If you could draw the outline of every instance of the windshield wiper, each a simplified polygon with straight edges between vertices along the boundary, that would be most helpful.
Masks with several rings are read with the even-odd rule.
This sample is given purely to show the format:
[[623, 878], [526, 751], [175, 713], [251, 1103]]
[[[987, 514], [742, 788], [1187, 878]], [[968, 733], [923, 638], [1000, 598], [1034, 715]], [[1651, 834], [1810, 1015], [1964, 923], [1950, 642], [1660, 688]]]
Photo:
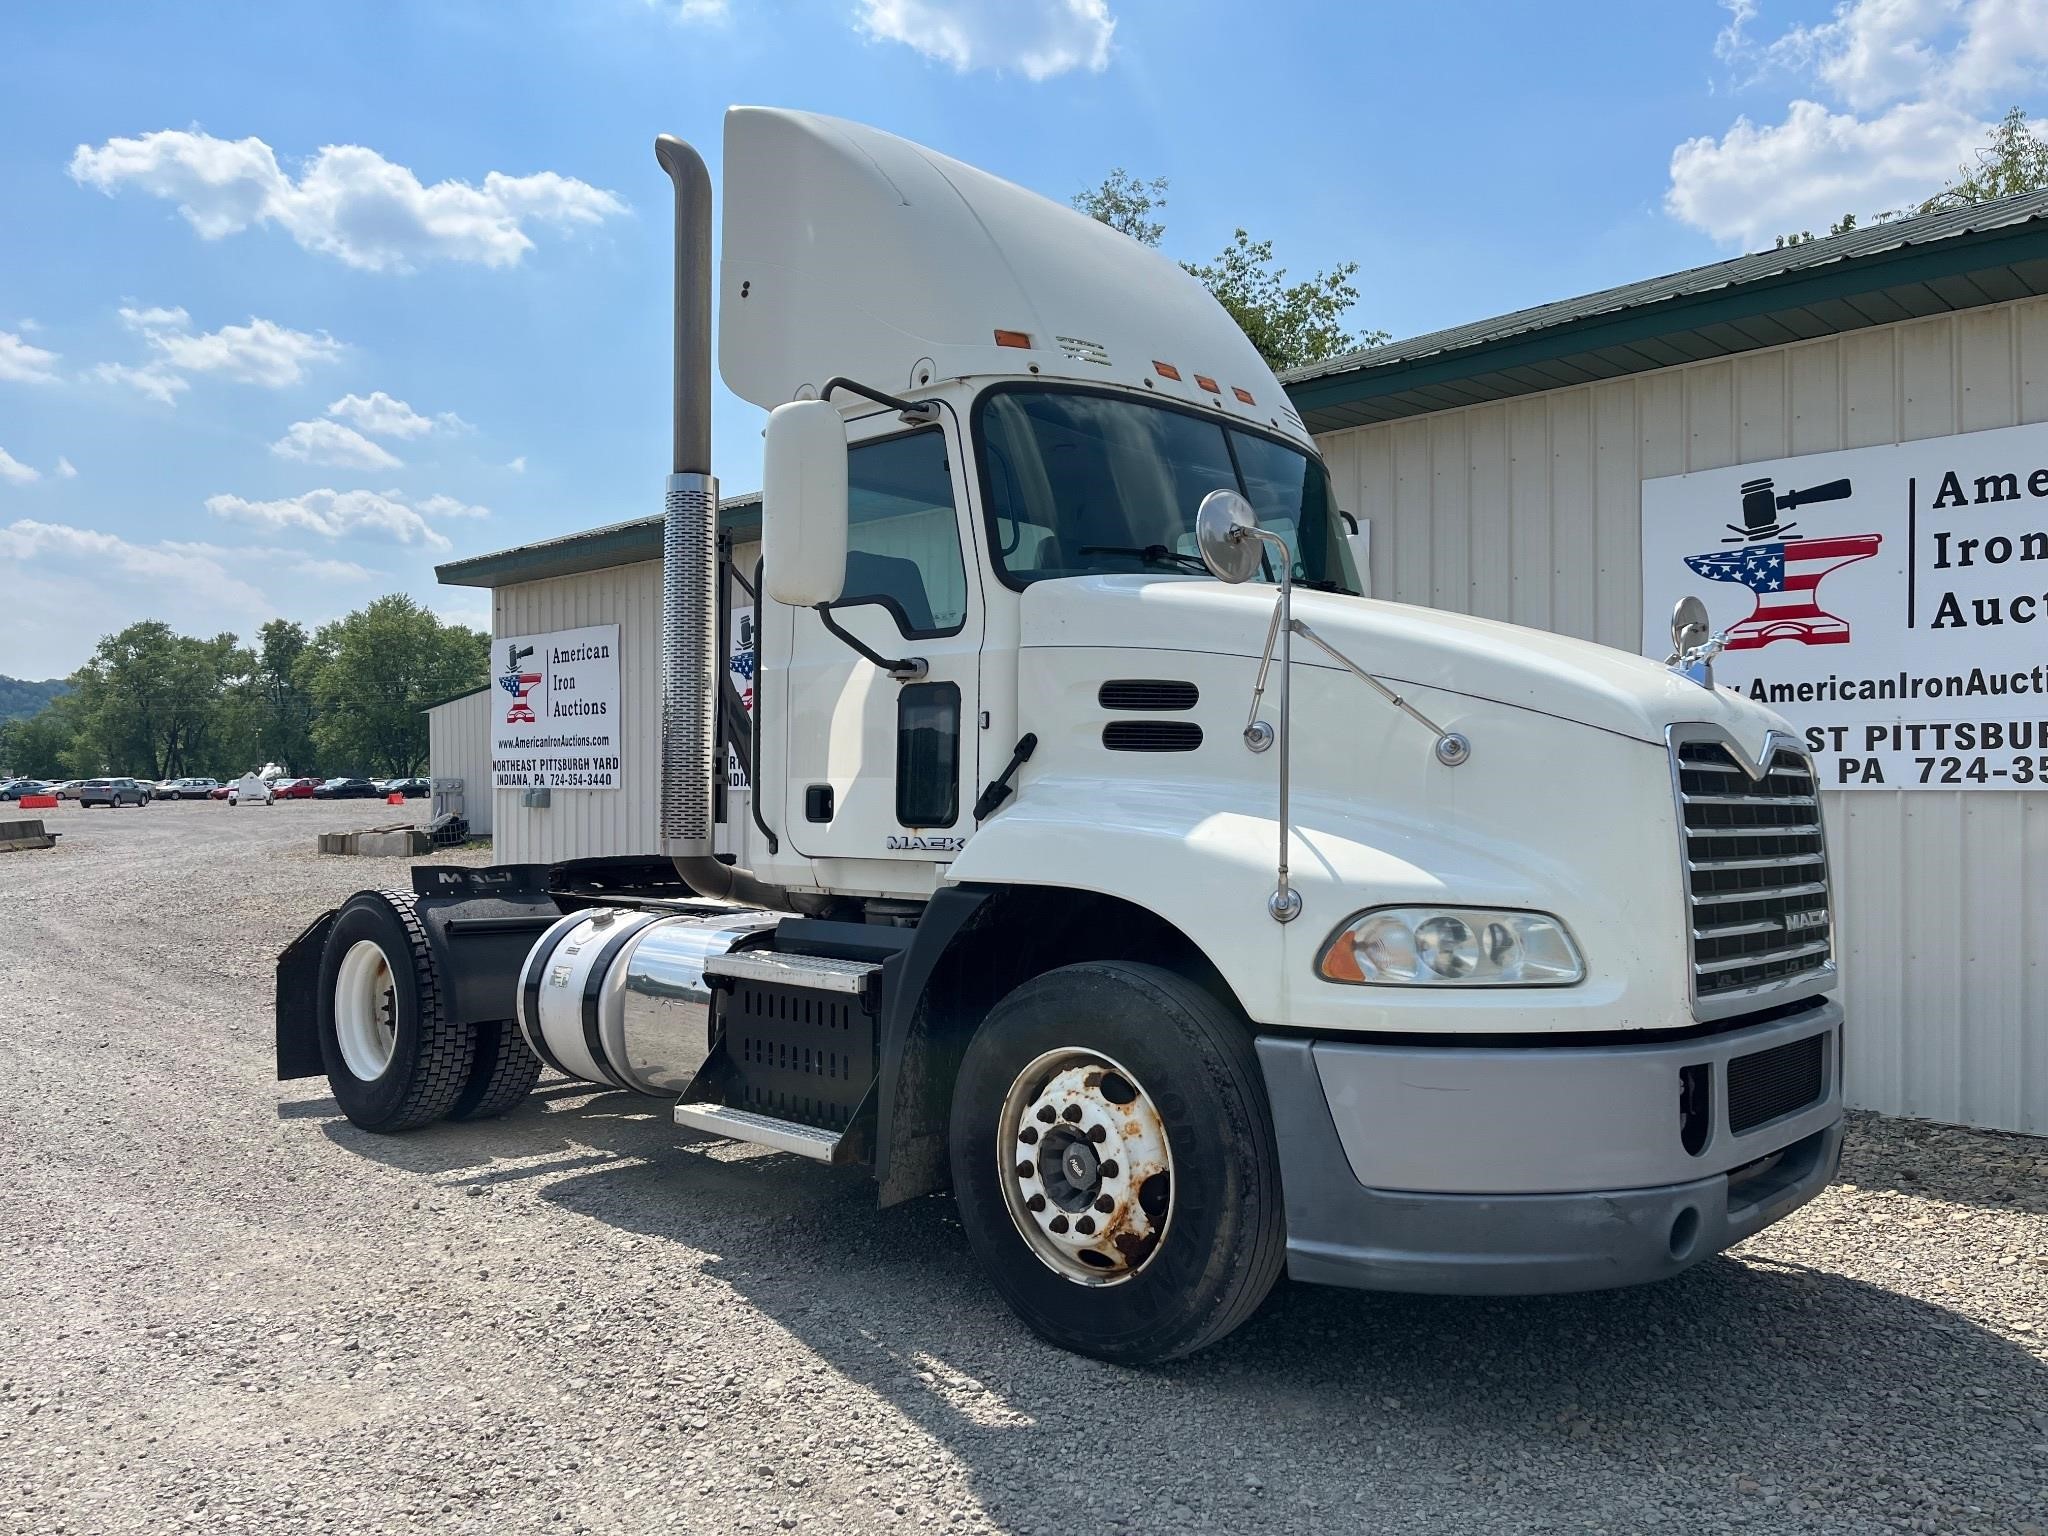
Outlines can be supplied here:
[[1176, 552], [1159, 543], [1142, 547], [1126, 546], [1083, 546], [1077, 551], [1082, 554], [1115, 554], [1133, 557], [1153, 565], [1165, 565], [1171, 568], [1206, 574], [1207, 568], [1198, 556]]

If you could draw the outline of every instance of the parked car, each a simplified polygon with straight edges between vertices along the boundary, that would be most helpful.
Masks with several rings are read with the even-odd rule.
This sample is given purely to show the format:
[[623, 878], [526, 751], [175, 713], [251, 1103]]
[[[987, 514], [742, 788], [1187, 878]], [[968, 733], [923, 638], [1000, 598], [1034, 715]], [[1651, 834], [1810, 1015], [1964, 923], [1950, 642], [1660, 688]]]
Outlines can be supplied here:
[[431, 786], [429, 779], [414, 776], [391, 779], [383, 782], [384, 793], [401, 793], [407, 798], [423, 798], [429, 795]]
[[61, 781], [49, 786], [49, 792], [55, 795], [61, 800], [77, 800], [84, 780]]
[[365, 778], [344, 776], [327, 779], [315, 788], [314, 797], [323, 799], [376, 798], [379, 793], [373, 781]]
[[49, 793], [49, 787], [41, 781], [26, 778], [11, 781], [0, 789], [0, 798], [9, 801], [18, 801], [24, 796]]
[[206, 798], [213, 800], [225, 801], [231, 798], [233, 791], [233, 785], [216, 783], [208, 792]]
[[166, 779], [155, 783], [152, 787], [153, 798], [164, 799], [173, 799], [178, 798], [177, 790], [181, 781], [176, 779]]
[[103, 805], [116, 809], [125, 804], [140, 807], [151, 799], [149, 788], [132, 778], [122, 777], [87, 779], [80, 782], [77, 798], [81, 808]]
[[280, 799], [312, 798], [319, 780], [309, 778], [285, 778], [276, 781], [271, 785], [273, 796]]
[[188, 800], [203, 800], [212, 797], [214, 790], [220, 787], [217, 781], [208, 777], [188, 777], [177, 780], [176, 798]]

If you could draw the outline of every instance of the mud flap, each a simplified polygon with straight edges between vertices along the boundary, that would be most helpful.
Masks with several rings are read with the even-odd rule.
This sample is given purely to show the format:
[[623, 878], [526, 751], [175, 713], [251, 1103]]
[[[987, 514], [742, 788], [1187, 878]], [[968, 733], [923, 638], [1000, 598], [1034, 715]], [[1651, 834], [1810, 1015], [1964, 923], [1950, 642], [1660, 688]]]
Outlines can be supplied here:
[[331, 910], [323, 914], [280, 953], [276, 966], [275, 1009], [276, 1078], [281, 1081], [324, 1075], [325, 1070], [318, 1037], [318, 987], [323, 949], [338, 912]]

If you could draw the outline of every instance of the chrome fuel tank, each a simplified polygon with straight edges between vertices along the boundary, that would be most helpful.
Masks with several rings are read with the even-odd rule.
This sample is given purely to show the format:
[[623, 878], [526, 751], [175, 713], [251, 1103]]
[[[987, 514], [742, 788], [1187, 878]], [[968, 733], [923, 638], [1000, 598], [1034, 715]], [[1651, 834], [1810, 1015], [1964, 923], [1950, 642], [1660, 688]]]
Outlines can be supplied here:
[[568, 914], [542, 934], [523, 964], [518, 989], [518, 1023], [528, 1044], [543, 1061], [567, 1076], [658, 1097], [682, 1094], [710, 1049], [710, 998], [703, 971], [705, 960], [777, 925], [778, 914], [742, 908], [676, 915], [607, 906]]

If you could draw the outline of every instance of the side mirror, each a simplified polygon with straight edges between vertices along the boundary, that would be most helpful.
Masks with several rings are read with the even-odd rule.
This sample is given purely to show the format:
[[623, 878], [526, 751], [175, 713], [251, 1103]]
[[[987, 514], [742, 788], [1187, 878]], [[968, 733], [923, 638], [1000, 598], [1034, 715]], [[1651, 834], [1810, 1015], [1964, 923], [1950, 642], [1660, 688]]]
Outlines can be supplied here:
[[837, 409], [825, 400], [798, 400], [779, 405], [770, 414], [765, 437], [763, 479], [763, 578], [768, 596], [789, 606], [814, 607], [838, 600], [843, 590], [848, 538], [848, 454], [845, 425]]
[[1710, 618], [1703, 602], [1697, 595], [1689, 594], [1676, 601], [1670, 623], [1670, 635], [1673, 647], [1673, 661], [1677, 660], [1707, 640], [1710, 633]]
[[1256, 513], [1247, 499], [1235, 490], [1219, 488], [1208, 493], [1198, 506], [1194, 532], [1199, 553], [1208, 570], [1221, 581], [1232, 584], [1244, 583], [1259, 571], [1264, 554]]

